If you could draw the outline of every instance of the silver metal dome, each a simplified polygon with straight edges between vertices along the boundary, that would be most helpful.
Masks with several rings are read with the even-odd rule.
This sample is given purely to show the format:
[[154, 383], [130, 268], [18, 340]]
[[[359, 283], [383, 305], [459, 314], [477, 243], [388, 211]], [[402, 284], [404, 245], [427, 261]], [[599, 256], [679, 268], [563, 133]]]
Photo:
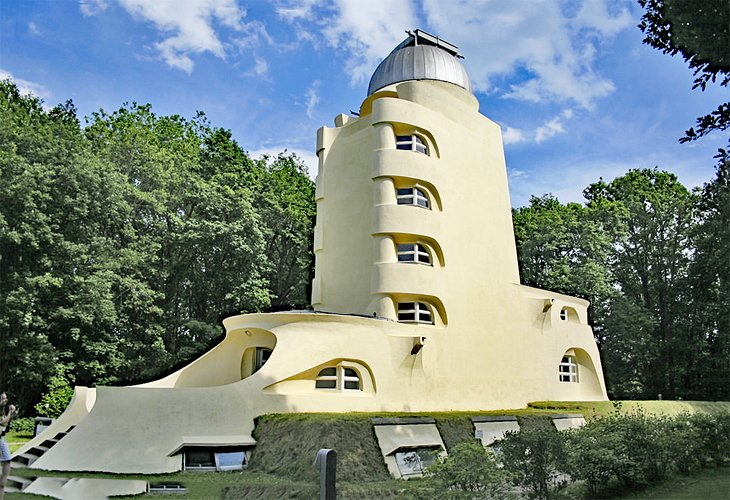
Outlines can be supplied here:
[[411, 80], [437, 80], [454, 84], [472, 92], [471, 82], [465, 69], [458, 59], [457, 47], [424, 32], [416, 29], [414, 33], [408, 32], [410, 36], [395, 48], [379, 65], [371, 78], [368, 89], [369, 96], [378, 90], [394, 83]]

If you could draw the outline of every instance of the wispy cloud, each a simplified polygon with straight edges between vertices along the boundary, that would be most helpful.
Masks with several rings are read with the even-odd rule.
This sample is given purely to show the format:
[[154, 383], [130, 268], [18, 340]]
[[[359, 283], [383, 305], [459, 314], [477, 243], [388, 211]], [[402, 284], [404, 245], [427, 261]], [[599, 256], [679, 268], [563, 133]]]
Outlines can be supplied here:
[[[318, 37], [322, 38], [327, 45], [346, 50], [348, 54], [345, 70], [349, 74], [353, 84], [361, 84], [367, 81], [378, 62], [394, 48], [405, 36], [405, 30], [419, 26], [419, 19], [413, 2], [409, 0], [394, 1], [390, 0], [337, 0], [330, 2], [307, 0], [289, 0], [280, 2], [277, 11], [280, 18], [296, 25], [300, 21], [308, 21], [310, 30], [314, 29]], [[311, 31], [301, 32], [300, 26], [298, 38], [306, 40], [310, 38]]]
[[79, 6], [81, 11], [84, 16], [92, 16], [97, 15], [105, 11], [108, 7], [108, 2], [105, 0], [79, 0]]
[[322, 82], [316, 79], [312, 84], [307, 90], [305, 95], [307, 99], [306, 106], [306, 111], [307, 115], [310, 119], [313, 118], [315, 108], [320, 100], [318, 93], [318, 90]]
[[42, 99], [47, 99], [50, 95], [50, 93], [44, 85], [26, 80], [17, 78], [9, 72], [3, 69], [0, 69], [0, 81], [9, 80], [15, 84], [22, 95], [33, 95]]
[[557, 135], [565, 133], [565, 122], [574, 116], [574, 111], [569, 108], [564, 110], [558, 115], [546, 120], [544, 123], [533, 130], [527, 130], [515, 128], [506, 125], [502, 125], [503, 137], [503, 141], [505, 145], [524, 143], [541, 143]]
[[268, 62], [264, 59], [256, 56], [254, 65], [252, 69], [244, 74], [247, 76], [253, 76], [261, 78], [269, 75], [269, 70], [270, 68]]
[[28, 31], [33, 35], [38, 36], [42, 33], [38, 27], [35, 22], [32, 21], [28, 23]]

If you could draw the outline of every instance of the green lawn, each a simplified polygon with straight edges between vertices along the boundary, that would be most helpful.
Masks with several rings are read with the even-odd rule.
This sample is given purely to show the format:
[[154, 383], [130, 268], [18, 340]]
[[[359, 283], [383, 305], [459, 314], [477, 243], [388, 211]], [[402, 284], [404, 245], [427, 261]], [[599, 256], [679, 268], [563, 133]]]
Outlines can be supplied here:
[[657, 485], [651, 487], [643, 491], [619, 497], [626, 500], [645, 499], [680, 500], [730, 500], [730, 468], [724, 467], [716, 469], [705, 469], [692, 476], [680, 476], [670, 478]]

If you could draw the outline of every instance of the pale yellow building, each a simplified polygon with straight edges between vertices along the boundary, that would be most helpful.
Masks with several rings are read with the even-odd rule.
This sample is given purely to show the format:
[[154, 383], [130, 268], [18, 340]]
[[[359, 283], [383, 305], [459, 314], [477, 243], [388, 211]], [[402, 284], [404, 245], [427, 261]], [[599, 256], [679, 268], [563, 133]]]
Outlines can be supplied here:
[[[420, 412], [519, 408], [534, 400], [607, 400], [598, 349], [587, 321], [587, 301], [520, 285], [500, 127], [481, 114], [468, 77], [453, 45], [416, 30], [378, 66], [358, 116], [338, 115], [333, 128], [323, 127], [317, 133], [318, 176], [316, 180], [317, 218], [314, 241], [316, 261], [312, 297], [314, 311], [242, 315], [225, 319], [226, 340], [180, 371], [155, 382], [133, 387], [78, 388], [70, 408], [44, 433], [17, 452], [18, 459], [42, 469], [159, 473], [189, 468], [227, 468], [247, 460], [255, 416], [276, 412]], [[73, 426], [73, 430], [53, 443], [49, 439]]]

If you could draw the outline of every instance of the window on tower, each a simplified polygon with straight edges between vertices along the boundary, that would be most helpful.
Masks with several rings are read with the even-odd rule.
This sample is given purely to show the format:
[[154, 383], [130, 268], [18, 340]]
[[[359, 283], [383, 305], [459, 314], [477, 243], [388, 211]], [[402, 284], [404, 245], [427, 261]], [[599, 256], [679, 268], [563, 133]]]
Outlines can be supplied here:
[[431, 255], [427, 246], [420, 243], [405, 243], [403, 244], [397, 244], [397, 250], [398, 262], [407, 263], [415, 263], [432, 266]]
[[400, 150], [408, 150], [418, 152], [424, 154], [429, 155], [428, 147], [424, 139], [417, 135], [413, 134], [409, 135], [400, 135], [396, 136], [396, 148]]
[[404, 323], [434, 324], [433, 315], [430, 306], [423, 302], [402, 302], [397, 304], [397, 311], [398, 321]]
[[397, 205], [409, 205], [429, 209], [431, 208], [429, 197], [424, 190], [414, 187], [407, 188], [400, 188], [396, 189]]

